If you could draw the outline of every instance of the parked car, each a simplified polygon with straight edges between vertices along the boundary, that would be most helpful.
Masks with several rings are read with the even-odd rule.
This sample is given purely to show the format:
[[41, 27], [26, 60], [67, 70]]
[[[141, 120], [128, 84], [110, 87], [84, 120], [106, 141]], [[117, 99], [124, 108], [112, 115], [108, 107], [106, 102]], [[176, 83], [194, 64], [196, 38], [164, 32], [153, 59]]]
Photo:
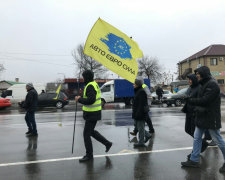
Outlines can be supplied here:
[[[152, 104], [154, 104], [158, 103], [158, 97], [156, 93], [157, 92], [153, 92], [152, 94], [151, 92], [151, 100]], [[166, 98], [170, 96], [174, 94], [168, 90], [163, 90], [164, 94], [163, 93], [162, 99], [168, 99]]]
[[[60, 92], [57, 96], [57, 93], [41, 93], [38, 97], [38, 107], [55, 107], [59, 109], [62, 108], [69, 103], [67, 96], [62, 92]], [[21, 106], [22, 108], [23, 106], [24, 101], [18, 104]]]
[[169, 96], [165, 99], [163, 99], [163, 103], [166, 103], [167, 105], [168, 106], [172, 106], [170, 105], [175, 104], [175, 106], [181, 106], [184, 102], [184, 98], [186, 97], [186, 93], [188, 88], [183, 88], [185, 89], [182, 89], [175, 94], [173, 94]]
[[3, 108], [10, 107], [11, 106], [10, 99], [7, 99], [0, 97], [0, 109], [5, 109]]

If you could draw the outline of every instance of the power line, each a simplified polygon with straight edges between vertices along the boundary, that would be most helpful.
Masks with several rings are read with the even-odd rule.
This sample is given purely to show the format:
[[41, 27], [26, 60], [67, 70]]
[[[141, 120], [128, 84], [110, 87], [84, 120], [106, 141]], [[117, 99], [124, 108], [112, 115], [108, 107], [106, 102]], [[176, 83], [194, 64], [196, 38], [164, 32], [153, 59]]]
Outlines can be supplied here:
[[[22, 58], [12, 57], [8, 56], [8, 58], [6, 55], [6, 58], [1, 58], [0, 56], [0, 59], [14, 61], [26, 61], [36, 63], [40, 63], [53, 65], [64, 66], [68, 67], [72, 67], [73, 66], [70, 66], [74, 64], [69, 65], [61, 64], [53, 63], [49, 62], [45, 62], [37, 60], [31, 59], [26, 59]], [[9, 59], [9, 57], [12, 58], [16, 58], [14, 59]]]
[[0, 52], [2, 54], [14, 54], [29, 55], [33, 55], [37, 56], [35, 55], [46, 56], [70, 56], [70, 57], [73, 55], [61, 54], [46, 54], [32, 53], [25, 53], [11, 52]]

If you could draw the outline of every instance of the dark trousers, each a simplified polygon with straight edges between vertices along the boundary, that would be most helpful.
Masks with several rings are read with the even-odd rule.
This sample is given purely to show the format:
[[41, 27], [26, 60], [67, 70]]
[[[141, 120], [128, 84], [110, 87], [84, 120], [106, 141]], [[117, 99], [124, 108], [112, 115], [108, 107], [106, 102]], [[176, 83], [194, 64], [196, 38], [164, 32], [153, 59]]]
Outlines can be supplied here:
[[162, 99], [162, 95], [158, 95], [158, 100], [160, 101]]
[[25, 119], [26, 123], [28, 127], [28, 130], [35, 134], [37, 134], [37, 129], [35, 119], [35, 112], [33, 111], [31, 112], [26, 112]]
[[145, 120], [149, 128], [149, 131], [153, 131], [154, 130], [153, 125], [151, 119], [149, 115], [149, 113], [147, 113], [146, 116]]
[[[149, 114], [148, 112], [145, 116], [145, 121], [147, 124], [149, 128], [149, 131], [154, 131], [153, 125], [151, 119], [149, 115]], [[135, 122], [134, 124], [134, 132], [138, 133], [136, 132], [138, 132], [138, 129]]]
[[93, 149], [92, 145], [91, 136], [97, 140], [98, 141], [105, 145], [105, 146], [109, 144], [110, 142], [97, 131], [95, 130], [94, 129], [97, 123], [97, 121], [86, 121], [85, 124], [84, 130], [83, 132], [84, 142], [86, 150], [86, 156], [93, 156]]

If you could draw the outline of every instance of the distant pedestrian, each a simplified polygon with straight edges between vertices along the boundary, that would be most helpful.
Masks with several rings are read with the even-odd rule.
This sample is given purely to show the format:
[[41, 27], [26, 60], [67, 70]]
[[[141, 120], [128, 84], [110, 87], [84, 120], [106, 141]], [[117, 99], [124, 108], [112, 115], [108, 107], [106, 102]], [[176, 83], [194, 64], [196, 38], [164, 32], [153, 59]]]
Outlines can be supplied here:
[[[194, 137], [195, 125], [195, 121], [196, 115], [195, 110], [195, 106], [187, 102], [186, 102], [182, 110], [185, 114], [186, 112], [185, 127], [185, 132], [191, 136]], [[187, 76], [189, 85], [189, 87], [186, 94], [189, 98], [197, 98], [198, 93], [200, 86], [198, 82], [198, 80], [195, 74], [191, 74]], [[202, 141], [202, 145], [201, 152], [204, 152], [208, 146], [208, 144], [206, 140], [204, 138]], [[189, 160], [191, 155], [192, 154], [190, 154], [187, 156]]]
[[[220, 89], [217, 83], [211, 76], [209, 68], [205, 66], [203, 66], [195, 70], [198, 80], [201, 85], [201, 87], [198, 93], [198, 98], [188, 98], [187, 102], [195, 106], [196, 116], [196, 126], [194, 134], [193, 151], [191, 155], [190, 159], [185, 162], [181, 162], [182, 167], [193, 167], [197, 168], [200, 167], [199, 160], [199, 155], [201, 151], [202, 141], [202, 136], [204, 132], [208, 129], [209, 132], [213, 140], [219, 147], [222, 152], [225, 161], [225, 142], [220, 134], [221, 122], [221, 108]], [[221, 172], [225, 172], [225, 164], [218, 170]]]
[[35, 118], [35, 112], [37, 107], [38, 101], [38, 96], [37, 92], [34, 88], [32, 83], [28, 83], [27, 85], [26, 83], [27, 94], [25, 100], [23, 104], [23, 106], [26, 110], [25, 120], [28, 127], [28, 132], [27, 130], [26, 134], [28, 137], [34, 136], [38, 136], [36, 123]]
[[102, 110], [101, 103], [101, 94], [100, 89], [97, 83], [93, 80], [94, 76], [94, 73], [90, 70], [85, 70], [82, 75], [84, 79], [84, 82], [86, 85], [83, 92], [83, 97], [79, 96], [75, 96], [75, 101], [80, 103], [83, 104], [83, 117], [85, 121], [85, 124], [83, 134], [84, 142], [86, 150], [86, 154], [83, 158], [78, 161], [83, 162], [85, 162], [93, 159], [93, 149], [92, 145], [91, 136], [97, 140], [98, 141], [105, 145], [106, 149], [105, 152], [108, 152], [112, 145], [112, 142], [109, 141], [104, 137], [97, 131], [96, 132], [95, 127], [96, 125], [98, 120], [101, 120], [101, 108]]
[[139, 133], [139, 142], [135, 144], [134, 145], [135, 149], [137, 147], [145, 147], [145, 143], [151, 138], [151, 135], [145, 129], [145, 122], [148, 111], [147, 95], [142, 87], [143, 82], [139, 79], [141, 78], [137, 78], [135, 81], [134, 85], [134, 89], [135, 93], [134, 100], [132, 108], [132, 119], [133, 117], [135, 124], [135, 128], [136, 126]]
[[162, 102], [161, 101], [164, 91], [163, 93], [163, 90], [159, 85], [156, 90], [156, 93], [158, 97], [158, 101]]

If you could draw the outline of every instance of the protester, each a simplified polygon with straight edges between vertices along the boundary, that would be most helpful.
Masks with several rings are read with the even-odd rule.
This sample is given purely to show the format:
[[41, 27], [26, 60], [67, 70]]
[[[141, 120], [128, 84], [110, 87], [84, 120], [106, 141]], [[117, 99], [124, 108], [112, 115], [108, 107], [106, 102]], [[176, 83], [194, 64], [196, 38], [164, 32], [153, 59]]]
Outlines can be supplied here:
[[28, 83], [27, 85], [26, 83], [27, 94], [24, 102], [22, 106], [26, 109], [26, 111], [25, 120], [28, 127], [28, 132], [27, 130], [26, 134], [28, 137], [34, 136], [38, 136], [36, 123], [35, 118], [35, 113], [37, 106], [38, 100], [38, 96], [37, 92], [34, 88], [32, 83]]
[[158, 100], [161, 101], [163, 93], [164, 93], [162, 88], [159, 86], [158, 86], [156, 90], [156, 93], [158, 97]]
[[105, 152], [108, 152], [112, 145], [112, 142], [109, 141], [104, 137], [97, 131], [96, 132], [95, 127], [96, 125], [98, 120], [101, 120], [101, 108], [102, 110], [101, 103], [101, 94], [100, 89], [97, 83], [93, 80], [94, 76], [94, 73], [90, 70], [85, 70], [82, 75], [84, 79], [84, 83], [86, 84], [85, 88], [83, 92], [83, 97], [77, 96], [75, 97], [75, 101], [80, 103], [83, 104], [83, 117], [85, 121], [85, 124], [83, 134], [84, 142], [86, 150], [86, 154], [83, 158], [78, 161], [83, 162], [85, 162], [93, 159], [93, 149], [92, 145], [91, 136], [97, 140], [98, 141], [105, 145], [106, 149]]
[[147, 95], [142, 87], [143, 83], [143, 81], [138, 78], [135, 80], [134, 87], [135, 94], [134, 98], [134, 102], [132, 108], [132, 117], [134, 120], [135, 126], [136, 126], [139, 133], [139, 142], [134, 144], [134, 147], [145, 147], [145, 143], [151, 138], [151, 135], [145, 130], [145, 126], [146, 114], [148, 113], [149, 109], [147, 101]]
[[[195, 106], [187, 102], [186, 102], [182, 110], [185, 114], [186, 112], [185, 127], [185, 132], [191, 136], [194, 137], [195, 125], [195, 119], [196, 115], [195, 110]], [[189, 98], [197, 98], [198, 92], [200, 86], [198, 82], [198, 80], [195, 74], [191, 74], [187, 76], [189, 85], [189, 87], [186, 94]], [[204, 138], [202, 141], [202, 147], [201, 152], [204, 152], [208, 146], [208, 144], [206, 140]], [[191, 154], [189, 154], [188, 156], [188, 160], [190, 158]]]
[[[137, 76], [137, 80], [139, 78], [139, 79], [142, 83], [142, 87], [144, 90], [147, 96], [148, 107], [149, 106], [151, 106], [151, 100], [150, 98], [151, 94], [150, 90], [146, 84], [144, 84], [144, 81], [142, 77], [138, 77]], [[149, 133], [153, 133], [155, 132], [151, 119], [149, 115], [149, 113], [146, 113], [145, 121], [147, 124], [149, 128]], [[131, 135], [136, 136], [138, 132], [138, 130], [136, 126], [135, 127], [133, 131], [134, 132], [130, 132]]]
[[[185, 162], [181, 162], [182, 167], [193, 167], [197, 168], [200, 167], [199, 158], [200, 153], [202, 144], [202, 136], [204, 132], [208, 129], [209, 132], [214, 142], [216, 142], [222, 152], [225, 161], [225, 142], [220, 134], [221, 122], [221, 111], [220, 107], [221, 103], [220, 94], [220, 89], [217, 83], [211, 76], [209, 68], [205, 66], [203, 66], [195, 70], [198, 80], [201, 85], [201, 87], [198, 93], [198, 98], [190, 98], [186, 101], [192, 105], [196, 106], [195, 110], [196, 112], [196, 125], [194, 134], [193, 151], [190, 158]], [[225, 164], [218, 170], [221, 172], [225, 172]]]

